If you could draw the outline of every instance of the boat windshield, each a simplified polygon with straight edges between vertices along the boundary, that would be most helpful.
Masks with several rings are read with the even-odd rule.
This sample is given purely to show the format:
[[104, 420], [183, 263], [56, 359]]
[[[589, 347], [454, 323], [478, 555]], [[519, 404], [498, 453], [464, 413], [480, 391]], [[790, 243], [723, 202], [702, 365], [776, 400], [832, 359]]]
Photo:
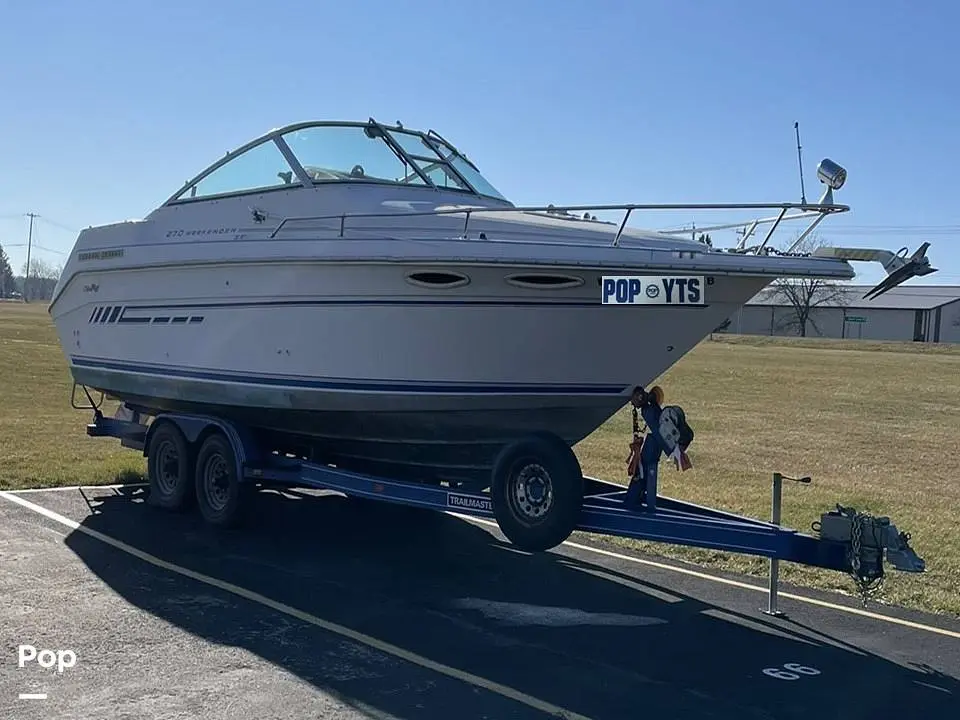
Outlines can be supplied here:
[[484, 178], [477, 168], [451, 145], [433, 132], [425, 133], [381, 125], [372, 120], [367, 123], [312, 123], [282, 128], [216, 164], [183, 187], [172, 201], [221, 195], [263, 191], [274, 188], [334, 182], [367, 182], [434, 187], [488, 197], [507, 202], [506, 198]]

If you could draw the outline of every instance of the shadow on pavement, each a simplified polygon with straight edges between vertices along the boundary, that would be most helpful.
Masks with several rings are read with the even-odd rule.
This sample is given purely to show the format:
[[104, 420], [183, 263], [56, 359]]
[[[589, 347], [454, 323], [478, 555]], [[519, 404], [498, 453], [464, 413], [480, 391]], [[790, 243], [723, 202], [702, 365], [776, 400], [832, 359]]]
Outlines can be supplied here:
[[[485, 677], [591, 718], [804, 718], [825, 716], [857, 720], [900, 712], [902, 717], [951, 717], [960, 702], [960, 684], [957, 679], [897, 664], [816, 630], [755, 614], [748, 617], [609, 568], [558, 553], [530, 555], [517, 551], [477, 525], [442, 514], [347, 500], [340, 496], [313, 497], [269, 491], [258, 493], [252, 520], [242, 529], [223, 532], [207, 528], [195, 514], [169, 514], [146, 505], [144, 489], [86, 492], [92, 512], [82, 524], [171, 563], [221, 579], [453, 667]], [[295, 629], [282, 640], [272, 631], [237, 634], [230, 613], [242, 613], [244, 601], [228, 614], [205, 612], [187, 602], [173, 602], [160, 590], [133, 577], [118, 559], [118, 551], [79, 532], [72, 532], [66, 543], [94, 573], [130, 603], [210, 642], [241, 647], [357, 707], [372, 708], [401, 717], [431, 717], [430, 709], [412, 707], [395, 693], [380, 693], [375, 683], [332, 677], [319, 670], [309, 642], [298, 642]], [[200, 595], [220, 592], [196, 585]]]

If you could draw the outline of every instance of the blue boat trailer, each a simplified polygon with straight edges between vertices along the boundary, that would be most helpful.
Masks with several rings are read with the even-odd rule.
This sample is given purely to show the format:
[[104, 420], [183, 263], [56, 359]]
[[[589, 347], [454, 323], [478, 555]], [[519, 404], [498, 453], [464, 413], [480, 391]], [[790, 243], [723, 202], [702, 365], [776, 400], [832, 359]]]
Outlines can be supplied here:
[[[490, 487], [481, 491], [435, 483], [392, 480], [272, 452], [254, 431], [218, 417], [157, 412], [121, 405], [115, 417], [107, 417], [94, 405], [94, 419], [87, 427], [88, 436], [119, 438], [123, 446], [141, 450], [148, 461], [148, 477], [152, 504], [174, 510], [195, 503], [207, 522], [225, 527], [239, 522], [252, 490], [268, 487], [303, 487], [337, 491], [350, 497], [495, 520], [506, 537], [518, 548], [536, 553], [560, 544], [575, 531], [713, 549], [771, 559], [770, 612], [775, 615], [778, 562], [787, 561], [851, 574], [865, 602], [868, 593], [882, 583], [885, 559], [898, 570], [923, 573], [925, 565], [909, 546], [909, 535], [899, 532], [887, 517], [875, 517], [838, 505], [811, 525], [815, 535], [780, 526], [781, 487], [784, 479], [808, 483], [810, 478], [796, 479], [774, 474], [773, 521], [764, 521], [656, 494], [651, 505], [627, 506], [625, 486], [582, 475], [576, 462], [575, 507], [563, 493], [562, 482], [548, 489], [567, 503], [569, 521], [558, 530], [537, 534], [537, 513], [518, 514], [511, 499], [519, 491], [528, 511], [545, 495], [543, 484], [512, 485], [514, 491], [496, 495], [496, 472]], [[549, 439], [536, 438], [523, 449], [542, 449], [547, 467], [551, 452], [561, 458], [574, 455], [569, 448], [552, 445]], [[153, 421], [143, 422], [144, 413]]]

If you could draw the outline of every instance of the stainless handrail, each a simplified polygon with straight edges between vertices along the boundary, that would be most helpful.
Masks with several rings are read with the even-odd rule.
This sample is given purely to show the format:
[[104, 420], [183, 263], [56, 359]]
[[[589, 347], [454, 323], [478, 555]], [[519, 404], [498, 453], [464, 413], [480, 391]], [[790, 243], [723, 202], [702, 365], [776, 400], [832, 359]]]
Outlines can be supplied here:
[[[463, 237], [467, 237], [470, 220], [477, 213], [529, 213], [536, 212], [553, 214], [574, 212], [621, 211], [625, 213], [613, 241], [613, 246], [617, 247], [633, 210], [744, 210], [777, 209], [781, 212], [774, 218], [752, 219], [739, 223], [696, 228], [698, 232], [774, 222], [774, 226], [764, 241], [764, 246], [781, 221], [816, 215], [813, 225], [805, 231], [804, 236], [827, 215], [849, 211], [849, 206], [836, 204], [794, 203], [680, 203], [676, 204], [640, 204], [490, 207], [446, 208], [427, 211], [369, 213], [343, 213], [331, 215], [303, 216], [289, 216], [282, 219], [270, 235], [271, 240], [290, 222], [340, 220], [340, 237], [344, 237], [347, 219], [395, 217], [399, 218], [440, 216], [464, 214]], [[787, 215], [788, 210], [801, 210], [797, 215]], [[675, 234], [682, 231], [668, 231]]]

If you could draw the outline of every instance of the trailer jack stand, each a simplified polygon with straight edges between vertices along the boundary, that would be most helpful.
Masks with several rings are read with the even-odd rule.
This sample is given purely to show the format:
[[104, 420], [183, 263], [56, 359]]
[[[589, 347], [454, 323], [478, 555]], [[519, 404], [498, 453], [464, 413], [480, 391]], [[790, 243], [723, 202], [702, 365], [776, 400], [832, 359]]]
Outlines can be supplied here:
[[[808, 476], [797, 478], [786, 476], [780, 473], [774, 473], [772, 487], [772, 503], [771, 522], [778, 527], [781, 523], [782, 501], [782, 491], [783, 479], [803, 484], [808, 484], [812, 482], [812, 478]], [[786, 615], [778, 609], [779, 569], [779, 559], [773, 556], [770, 560], [768, 599], [768, 606], [764, 613], [776, 617], [782, 617]]]

